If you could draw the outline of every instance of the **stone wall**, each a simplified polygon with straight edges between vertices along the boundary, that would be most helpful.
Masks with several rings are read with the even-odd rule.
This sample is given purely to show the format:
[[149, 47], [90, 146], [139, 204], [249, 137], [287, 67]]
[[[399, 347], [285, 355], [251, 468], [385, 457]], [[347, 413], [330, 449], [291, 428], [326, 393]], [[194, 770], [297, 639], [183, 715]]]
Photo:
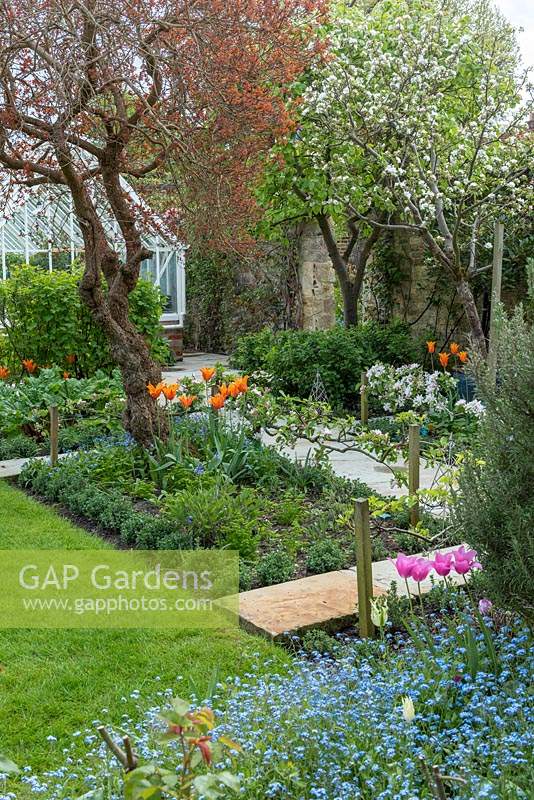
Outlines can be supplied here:
[[335, 297], [334, 293], [335, 275], [324, 241], [319, 229], [315, 223], [309, 223], [301, 226], [299, 232], [298, 272], [301, 291], [301, 322], [302, 328], [310, 330], [327, 329], [332, 327], [335, 323]]
[[432, 258], [420, 237], [400, 230], [385, 235], [376, 248], [369, 266], [363, 293], [365, 317], [386, 321], [390, 319], [400, 319], [409, 324], [414, 335], [435, 335], [444, 342], [451, 337], [465, 339], [467, 331], [463, 310], [457, 300], [456, 292], [443, 268]]

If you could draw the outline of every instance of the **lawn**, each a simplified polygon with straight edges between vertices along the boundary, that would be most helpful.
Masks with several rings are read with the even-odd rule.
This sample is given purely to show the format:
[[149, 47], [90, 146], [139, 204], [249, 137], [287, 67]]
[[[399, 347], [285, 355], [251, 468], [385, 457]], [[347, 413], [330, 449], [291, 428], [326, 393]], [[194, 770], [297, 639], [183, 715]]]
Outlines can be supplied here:
[[[0, 630], [0, 750], [21, 765], [30, 764], [35, 771], [54, 768], [62, 759], [61, 749], [71, 743], [71, 734], [97, 719], [118, 721], [124, 713], [134, 713], [135, 705], [130, 695], [135, 688], [149, 694], [170, 686], [176, 687], [176, 693], [204, 695], [215, 676], [224, 677], [245, 672], [258, 659], [253, 655], [259, 653], [261, 660], [272, 659], [270, 669], [282, 667], [286, 659], [282, 651], [264, 641], [236, 629], [222, 631], [162, 632], [147, 630]], [[20, 547], [81, 549], [108, 547], [106, 543], [82, 530], [4, 482], [0, 481], [0, 549]], [[79, 742], [80, 753], [86, 748], [80, 737]], [[58, 741], [47, 741], [50, 736]]]

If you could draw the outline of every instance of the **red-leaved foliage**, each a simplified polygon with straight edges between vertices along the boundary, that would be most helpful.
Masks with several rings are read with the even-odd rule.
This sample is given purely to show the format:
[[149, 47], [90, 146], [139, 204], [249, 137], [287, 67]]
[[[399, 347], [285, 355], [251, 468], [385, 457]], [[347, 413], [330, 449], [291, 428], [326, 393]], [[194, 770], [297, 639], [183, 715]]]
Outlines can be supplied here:
[[[251, 188], [261, 168], [261, 159], [274, 137], [290, 130], [291, 120], [284, 100], [288, 85], [309, 62], [314, 53], [314, 25], [323, 11], [323, 0], [31, 0], [1, 0], [0, 11], [0, 181], [6, 197], [9, 182], [31, 187], [52, 183], [69, 191], [84, 240], [84, 270], [79, 294], [107, 335], [114, 360], [121, 369], [127, 400], [125, 424], [140, 443], [149, 444], [154, 435], [165, 436], [165, 426], [146, 387], [161, 382], [161, 368], [154, 362], [144, 339], [128, 318], [128, 297], [138, 281], [141, 262], [151, 256], [143, 240], [143, 227], [156, 224], [150, 206], [133, 198], [126, 182], [133, 183], [166, 213], [167, 225], [220, 245], [246, 246], [245, 226], [255, 217]], [[116, 246], [114, 228], [121, 232], [122, 246]], [[105, 223], [110, 215], [116, 226]]]
[[121, 175], [150, 196], [151, 202], [168, 211], [168, 221], [195, 235], [218, 241], [242, 242], [244, 229], [255, 213], [251, 187], [257, 178], [262, 156], [274, 139], [292, 127], [285, 97], [287, 86], [309, 62], [317, 45], [313, 42], [314, 26], [324, 12], [324, 0], [46, 0], [6, 0], [0, 6], [0, 161], [15, 181], [28, 185], [48, 182], [72, 185], [75, 180], [104, 187], [105, 170]]

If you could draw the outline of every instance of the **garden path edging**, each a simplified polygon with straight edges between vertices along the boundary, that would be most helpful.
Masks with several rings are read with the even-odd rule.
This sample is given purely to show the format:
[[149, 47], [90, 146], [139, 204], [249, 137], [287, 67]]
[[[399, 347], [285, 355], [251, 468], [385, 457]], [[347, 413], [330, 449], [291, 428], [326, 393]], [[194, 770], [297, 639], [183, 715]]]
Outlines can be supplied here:
[[[333, 633], [357, 621], [357, 590], [356, 567], [310, 576], [296, 580], [239, 593], [239, 615], [241, 627], [274, 640], [293, 634], [300, 634], [312, 628], [321, 628]], [[393, 563], [389, 560], [373, 562], [373, 596], [385, 595], [394, 581], [397, 585], [397, 596], [406, 597], [408, 593], [404, 580], [399, 577]], [[445, 580], [436, 574], [420, 583], [422, 595], [427, 593], [437, 584]], [[409, 578], [409, 586], [412, 594], [417, 595], [417, 584]], [[450, 575], [449, 579], [458, 584], [464, 582], [459, 575]], [[437, 552], [446, 553], [456, 548], [454, 546], [432, 551], [432, 556]]]

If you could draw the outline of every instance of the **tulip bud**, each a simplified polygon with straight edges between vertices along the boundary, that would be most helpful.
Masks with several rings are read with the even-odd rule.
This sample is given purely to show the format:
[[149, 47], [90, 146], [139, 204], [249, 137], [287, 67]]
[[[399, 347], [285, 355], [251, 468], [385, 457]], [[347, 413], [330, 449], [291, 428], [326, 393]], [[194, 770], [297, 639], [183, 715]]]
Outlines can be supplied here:
[[383, 597], [378, 598], [370, 601], [371, 609], [371, 618], [372, 622], [376, 627], [383, 628], [386, 624], [388, 620], [388, 607], [387, 598]]
[[408, 723], [412, 722], [415, 716], [415, 710], [413, 702], [410, 696], [406, 696], [402, 698], [402, 712], [404, 720]]

